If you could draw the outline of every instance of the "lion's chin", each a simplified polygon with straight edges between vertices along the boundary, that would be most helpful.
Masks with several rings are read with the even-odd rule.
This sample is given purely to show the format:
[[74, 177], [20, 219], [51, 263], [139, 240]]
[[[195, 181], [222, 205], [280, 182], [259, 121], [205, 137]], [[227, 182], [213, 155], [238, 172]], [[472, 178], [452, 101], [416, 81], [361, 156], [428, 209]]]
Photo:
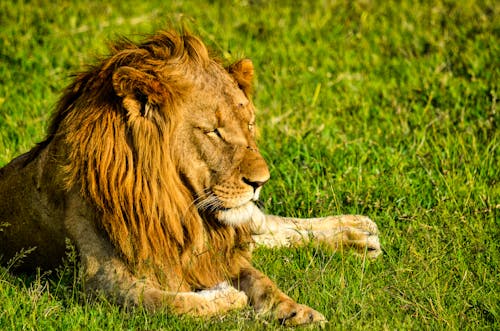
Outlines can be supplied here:
[[229, 209], [219, 210], [215, 213], [216, 218], [221, 222], [228, 225], [235, 226], [247, 223], [252, 219], [252, 216], [256, 207], [256, 206], [250, 201], [245, 204], [241, 206]]

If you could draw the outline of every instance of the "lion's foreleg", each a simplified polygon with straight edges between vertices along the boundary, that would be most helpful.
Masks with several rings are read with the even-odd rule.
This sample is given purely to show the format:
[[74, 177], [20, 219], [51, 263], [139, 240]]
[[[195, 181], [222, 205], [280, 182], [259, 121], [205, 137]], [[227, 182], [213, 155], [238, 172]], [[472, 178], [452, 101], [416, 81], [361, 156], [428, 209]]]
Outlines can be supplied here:
[[371, 257], [377, 257], [381, 252], [377, 226], [372, 220], [367, 217], [358, 215], [348, 215], [332, 216], [321, 218], [295, 218], [283, 217], [272, 215], [266, 215], [259, 211], [255, 211], [252, 223], [253, 238], [256, 244], [269, 247], [282, 247], [302, 245], [311, 241], [313, 242], [326, 244], [336, 250], [341, 250], [345, 248], [349, 248], [360, 254], [366, 254]]
[[231, 310], [239, 309], [247, 305], [247, 298], [246, 294], [225, 283], [220, 284], [214, 288], [197, 292], [167, 292], [141, 282], [134, 283], [134, 290], [128, 292], [129, 302], [136, 306], [141, 305], [150, 310], [166, 309], [177, 315], [186, 314], [193, 316], [206, 316], [219, 315]]
[[285, 325], [297, 325], [314, 322], [320, 322], [325, 321], [324, 316], [320, 313], [307, 306], [299, 304], [283, 293], [269, 278], [259, 271], [249, 265], [247, 268], [242, 269], [238, 277], [233, 280], [233, 285], [237, 288], [245, 292], [248, 297], [250, 303], [258, 313], [270, 313], [281, 323]]
[[65, 226], [79, 252], [85, 289], [91, 294], [102, 295], [114, 302], [123, 306], [142, 306], [149, 310], [166, 309], [175, 314], [186, 314], [201, 316], [220, 314], [233, 309], [241, 308], [247, 304], [247, 298], [245, 294], [226, 284], [222, 284], [212, 289], [199, 292], [186, 292], [166, 291], [162, 289], [152, 280], [138, 276], [132, 273], [124, 262], [116, 253], [114, 248], [106, 237], [97, 230], [92, 219], [92, 213], [82, 200], [73, 197], [68, 199], [68, 204]]
[[125, 307], [136, 307], [141, 306], [151, 311], [166, 309], [176, 315], [185, 314], [196, 316], [207, 316], [221, 314], [230, 310], [242, 308], [247, 305], [247, 296], [226, 283], [220, 284], [212, 289], [196, 292], [181, 292], [165, 291], [146, 279], [139, 279], [131, 274], [120, 261], [112, 261], [111, 264], [101, 262], [96, 273], [91, 272], [95, 267], [84, 264], [85, 280], [85, 288], [92, 293], [97, 293], [110, 298], [115, 302]]

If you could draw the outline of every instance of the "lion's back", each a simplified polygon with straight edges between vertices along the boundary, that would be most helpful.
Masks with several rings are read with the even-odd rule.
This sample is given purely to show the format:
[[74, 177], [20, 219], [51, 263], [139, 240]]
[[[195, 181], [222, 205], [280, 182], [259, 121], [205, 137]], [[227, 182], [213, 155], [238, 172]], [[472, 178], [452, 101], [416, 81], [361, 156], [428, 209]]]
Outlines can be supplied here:
[[43, 152], [33, 157], [33, 153], [29, 152], [16, 158], [0, 170], [0, 263], [6, 267], [14, 256], [21, 257], [23, 252], [31, 251], [27, 256], [23, 258], [17, 270], [26, 271], [34, 270], [37, 266], [47, 270], [58, 265], [64, 255], [65, 245], [63, 218], [63, 209], [54, 204], [54, 200], [58, 200], [62, 197], [55, 191], [53, 195], [42, 188], [40, 181], [44, 179], [43, 168], [45, 161]]

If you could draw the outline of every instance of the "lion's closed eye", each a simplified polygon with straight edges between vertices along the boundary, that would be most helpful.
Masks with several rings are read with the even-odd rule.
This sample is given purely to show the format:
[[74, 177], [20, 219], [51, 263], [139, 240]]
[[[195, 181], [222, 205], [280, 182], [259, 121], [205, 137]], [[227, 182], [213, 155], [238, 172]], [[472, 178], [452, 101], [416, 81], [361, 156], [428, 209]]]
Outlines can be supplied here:
[[215, 128], [215, 129], [208, 131], [205, 132], [205, 134], [213, 138], [223, 139], [223, 137], [219, 129]]

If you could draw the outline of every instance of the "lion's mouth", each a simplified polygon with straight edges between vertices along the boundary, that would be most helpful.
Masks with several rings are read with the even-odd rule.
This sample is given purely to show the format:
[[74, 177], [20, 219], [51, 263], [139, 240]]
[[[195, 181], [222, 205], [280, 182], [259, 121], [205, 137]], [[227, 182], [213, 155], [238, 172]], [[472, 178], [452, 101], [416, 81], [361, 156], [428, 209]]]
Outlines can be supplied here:
[[230, 208], [221, 208], [215, 211], [215, 216], [219, 221], [228, 225], [234, 226], [243, 224], [251, 220], [255, 210], [257, 208], [253, 202], [250, 201], [238, 207]]

